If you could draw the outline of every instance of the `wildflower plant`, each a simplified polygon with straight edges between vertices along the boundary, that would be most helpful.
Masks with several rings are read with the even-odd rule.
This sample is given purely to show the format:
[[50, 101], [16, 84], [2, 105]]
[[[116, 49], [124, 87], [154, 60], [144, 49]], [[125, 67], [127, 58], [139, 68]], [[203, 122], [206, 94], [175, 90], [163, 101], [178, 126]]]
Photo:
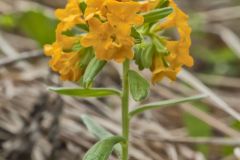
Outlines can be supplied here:
[[[176, 4], [173, 0], [143, 0], [139, 1], [127, 0], [69, 0], [65, 8], [56, 10], [56, 17], [60, 20], [56, 30], [56, 40], [53, 44], [44, 46], [45, 54], [51, 57], [49, 64], [52, 70], [59, 73], [62, 80], [66, 80], [78, 82], [81, 87], [77, 88], [51, 88], [49, 89], [63, 95], [86, 97], [91, 97], [118, 96], [122, 101], [122, 135], [113, 135], [101, 127], [88, 116], [82, 116], [83, 121], [89, 130], [100, 139], [85, 155], [83, 160], [107, 160], [113, 149], [118, 157], [123, 160], [128, 160], [129, 156], [128, 152], [129, 140], [129, 123], [134, 116], [147, 110], [156, 109], [162, 106], [174, 105], [174, 104], [196, 100], [205, 97], [201, 95], [178, 99], [173, 99], [144, 105], [129, 112], [129, 95], [136, 101], [142, 101], [148, 96], [150, 85], [157, 83], [165, 77], [175, 81], [177, 75], [183, 66], [191, 67], [193, 64], [193, 60], [189, 53], [191, 42], [190, 35], [191, 29], [188, 23], [188, 17]], [[113, 61], [122, 64], [122, 90], [107, 88], [92, 88], [94, 80], [109, 61]], [[137, 64], [139, 71], [146, 69], [151, 71], [152, 75], [152, 83], [148, 82], [139, 72], [130, 69], [131, 61]], [[166, 36], [165, 32], [174, 27], [179, 35], [177, 40]]]

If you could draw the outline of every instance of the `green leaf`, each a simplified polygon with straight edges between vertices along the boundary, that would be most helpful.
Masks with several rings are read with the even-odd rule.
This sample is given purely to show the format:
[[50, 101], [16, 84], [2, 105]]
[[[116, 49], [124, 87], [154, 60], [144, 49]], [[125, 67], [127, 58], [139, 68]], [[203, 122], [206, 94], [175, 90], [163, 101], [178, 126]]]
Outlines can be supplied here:
[[167, 8], [162, 8], [149, 11], [142, 14], [144, 17], [144, 21], [145, 23], [149, 23], [159, 21], [159, 20], [164, 18], [173, 12], [173, 9], [170, 7], [165, 7]]
[[83, 158], [83, 160], [108, 160], [108, 158], [110, 155], [112, 151], [114, 146], [119, 143], [122, 142], [126, 141], [125, 140], [123, 137], [119, 136], [112, 136], [114, 137], [109, 137], [99, 141], [87, 152]]
[[93, 88], [89, 89], [79, 88], [58, 88], [50, 87], [49, 90], [52, 91], [53, 91], [59, 94], [71, 96], [86, 97], [101, 97], [115, 95], [119, 96], [121, 95], [120, 91], [114, 89], [100, 88]]
[[85, 2], [81, 2], [80, 4], [80, 8], [83, 13], [85, 13], [86, 7], [87, 9], [87, 4]]
[[144, 46], [144, 44], [138, 44], [134, 46], [134, 54], [135, 52], [134, 56], [135, 62], [138, 66], [139, 70], [143, 70], [144, 68], [141, 60], [143, 52]]
[[78, 28], [84, 31], [87, 32], [89, 31], [89, 29], [88, 25], [84, 24], [78, 24], [77, 27], [80, 27]]
[[89, 63], [94, 57], [94, 52], [93, 48], [89, 47], [87, 48], [83, 48], [83, 51], [81, 57], [80, 64], [80, 68], [86, 69]]
[[135, 27], [132, 27], [131, 31], [131, 35], [134, 39], [136, 44], [138, 44], [142, 42], [142, 38], [140, 33], [139, 33]]
[[162, 54], [167, 55], [169, 54], [169, 52], [165, 46], [163, 45], [161, 41], [158, 37], [154, 36], [153, 39], [153, 43], [157, 52]]
[[148, 23], [144, 23], [143, 25], [139, 26], [137, 30], [140, 34], [145, 35], [147, 35], [148, 34], [151, 27], [152, 26]]
[[136, 101], [140, 101], [144, 99], [148, 96], [149, 92], [150, 85], [149, 84], [145, 79], [136, 72], [131, 70], [130, 69], [128, 73], [129, 75], [129, 83], [130, 91], [134, 100]]
[[84, 87], [89, 88], [92, 83], [98, 74], [106, 64], [106, 61], [98, 60], [95, 56], [90, 62], [86, 69], [84, 74], [83, 77], [83, 85]]
[[7, 28], [5, 29], [11, 30], [16, 29], [20, 31], [29, 37], [37, 41], [41, 47], [41, 49], [43, 45], [47, 43], [49, 44], [55, 41], [55, 29], [57, 25], [57, 21], [54, 19], [50, 18], [43, 13], [42, 11], [38, 10], [36, 11], [27, 11], [19, 13], [19, 12], [4, 15], [0, 15], [0, 27]]
[[169, 5], [169, 0], [162, 0], [157, 2], [159, 3], [156, 5], [156, 8], [162, 8], [170, 6]]
[[164, 65], [164, 67], [168, 68], [170, 65], [167, 60], [166, 60], [164, 56], [161, 56], [161, 59]]
[[132, 117], [145, 111], [150, 110], [157, 109], [161, 107], [164, 107], [176, 105], [181, 103], [190, 102], [202, 99], [202, 98], [206, 98], [208, 96], [204, 94], [205, 95], [190, 96], [192, 97], [182, 98], [168, 100], [152, 103], [145, 105], [141, 106], [138, 108], [134, 110], [129, 113], [129, 117]]
[[49, 18], [50, 17], [45, 16], [41, 11], [28, 11], [19, 16], [18, 22], [18, 27], [26, 34], [30, 37], [34, 39], [42, 46], [47, 43], [49, 44], [50, 43], [54, 42], [55, 38], [55, 30], [57, 23], [57, 21]]
[[82, 115], [81, 118], [83, 121], [83, 122], [88, 129], [90, 133], [94, 134], [94, 136], [100, 139], [101, 139], [113, 136], [110, 132], [107, 131], [96, 122], [89, 116], [87, 115]]
[[[99, 139], [102, 139], [107, 138], [113, 136], [113, 134], [112, 134], [106, 130], [96, 122], [89, 116], [87, 115], [83, 115], [82, 117], [81, 115], [81, 120], [82, 118], [83, 122], [88, 129], [90, 133], [91, 133], [96, 137]], [[121, 157], [122, 151], [121, 145], [120, 144], [116, 144], [118, 145], [114, 146], [114, 149], [115, 153], [119, 156], [117, 157]]]
[[78, 52], [82, 49], [85, 48], [79, 43], [77, 43], [73, 45], [72, 50], [73, 51]]
[[162, 1], [158, 4], [157, 8], [161, 8], [169, 6], [169, 0], [160, 0]]
[[151, 43], [143, 43], [135, 45], [134, 50], [135, 54], [135, 58], [134, 56], [135, 61], [139, 68], [139, 70], [143, 70], [145, 68], [150, 68], [152, 65], [153, 49], [153, 44]]
[[144, 68], [150, 68], [152, 66], [153, 52], [153, 44], [151, 43], [147, 43], [149, 44], [145, 44], [142, 55], [141, 56], [141, 61]]
[[76, 25], [76, 26], [72, 28], [62, 32], [62, 34], [70, 37], [74, 37], [73, 36], [85, 34], [88, 30], [88, 26], [85, 24], [80, 24]]

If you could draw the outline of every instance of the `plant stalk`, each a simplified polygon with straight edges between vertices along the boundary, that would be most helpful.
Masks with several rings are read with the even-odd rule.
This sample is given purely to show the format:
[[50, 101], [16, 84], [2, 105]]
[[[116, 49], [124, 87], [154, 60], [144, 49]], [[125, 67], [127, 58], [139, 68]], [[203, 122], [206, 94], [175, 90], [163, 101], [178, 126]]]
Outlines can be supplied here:
[[128, 73], [130, 64], [128, 59], [123, 63], [123, 67], [122, 84], [122, 135], [125, 139], [126, 140], [124, 144], [122, 146], [122, 160], [128, 160], [128, 155], [129, 137], [129, 118], [128, 114], [129, 110], [129, 90]]

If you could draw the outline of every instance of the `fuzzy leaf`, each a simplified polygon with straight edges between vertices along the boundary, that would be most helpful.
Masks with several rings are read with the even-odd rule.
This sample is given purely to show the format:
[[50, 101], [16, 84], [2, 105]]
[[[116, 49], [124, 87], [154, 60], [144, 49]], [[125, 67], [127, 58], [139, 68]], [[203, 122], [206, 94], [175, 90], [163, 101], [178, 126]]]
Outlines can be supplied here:
[[131, 31], [131, 35], [134, 39], [136, 44], [138, 44], [142, 42], [142, 38], [140, 33], [138, 32], [136, 28], [132, 27]]
[[158, 37], [153, 37], [153, 43], [157, 52], [160, 53], [165, 54], [163, 55], [168, 55], [169, 53], [169, 52], [165, 46], [164, 47], [164, 43], [163, 45], [161, 41]]
[[161, 8], [169, 6], [169, 0], [160, 0], [162, 1], [158, 4], [157, 8]]
[[134, 100], [136, 101], [140, 101], [144, 99], [148, 96], [150, 86], [148, 82], [141, 76], [138, 73], [134, 71], [130, 70], [129, 73], [129, 81], [130, 91]]
[[[90, 133], [91, 133], [96, 137], [101, 140], [102, 139], [106, 138], [111, 137], [114, 135], [112, 134], [106, 130], [96, 122], [89, 116], [88, 115], [84, 115], [82, 116], [81, 117], [81, 118], [83, 122], [88, 129]], [[121, 146], [122, 145], [118, 144], [114, 146], [114, 149], [115, 153], [119, 156], [117, 157], [121, 157], [122, 151]]]
[[117, 136], [114, 136], [106, 138], [102, 140], [101, 140], [94, 145], [85, 155], [83, 158], [83, 160], [108, 160], [108, 158], [112, 152], [114, 146], [119, 143], [122, 142], [126, 141], [125, 140], [123, 137]]
[[147, 43], [149, 44], [146, 44], [143, 50], [143, 52], [141, 57], [141, 61], [144, 68], [150, 68], [152, 64], [153, 50], [153, 44], [151, 43]]
[[142, 14], [144, 17], [144, 22], [146, 23], [150, 23], [154, 22], [159, 21], [159, 20], [164, 18], [173, 12], [173, 9], [170, 7], [165, 7], [167, 8], [162, 8], [149, 11]]
[[55, 29], [56, 27], [57, 21], [46, 16], [43, 12], [39, 11], [28, 11], [18, 15], [19, 17], [17, 20], [17, 27], [27, 35], [35, 40], [42, 46], [48, 43], [49, 44], [55, 41]]
[[113, 89], [107, 88], [109, 89], [105, 88], [94, 88], [90, 89], [78, 88], [58, 88], [50, 87], [49, 90], [52, 91], [53, 91], [59, 94], [71, 96], [86, 97], [100, 97], [107, 96], [116, 95], [120, 96], [120, 91]]
[[80, 8], [83, 13], [84, 13], [87, 7], [86, 1], [85, 3], [84, 1], [80, 3]]
[[[81, 55], [81, 59], [79, 64], [80, 68], [86, 69], [91, 60], [94, 58], [94, 50], [93, 49], [89, 47], [90, 48], [82, 48], [84, 51], [83, 53], [85, 54]], [[80, 47], [82, 46], [80, 45], [79, 49], [81, 49]]]
[[85, 72], [83, 76], [83, 85], [85, 88], [89, 88], [92, 83], [93, 82], [95, 78], [105, 65], [106, 63], [106, 61], [98, 60], [95, 56], [90, 62], [85, 71]]
[[136, 44], [134, 48], [135, 56], [134, 54], [135, 58], [134, 56], [135, 62], [138, 66], [139, 70], [143, 70], [144, 69], [141, 58], [143, 53], [144, 48], [144, 44], [137, 44], [137, 46]]

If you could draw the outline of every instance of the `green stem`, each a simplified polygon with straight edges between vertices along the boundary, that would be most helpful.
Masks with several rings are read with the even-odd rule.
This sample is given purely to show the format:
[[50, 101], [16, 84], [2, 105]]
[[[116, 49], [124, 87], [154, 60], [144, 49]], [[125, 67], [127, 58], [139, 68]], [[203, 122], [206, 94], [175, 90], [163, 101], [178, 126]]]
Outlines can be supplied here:
[[126, 140], [126, 141], [122, 146], [122, 160], [128, 160], [128, 154], [129, 136], [129, 118], [128, 114], [129, 110], [129, 87], [128, 78], [129, 64], [129, 60], [126, 60], [123, 65], [123, 70], [122, 85], [123, 89], [122, 94], [122, 135]]

